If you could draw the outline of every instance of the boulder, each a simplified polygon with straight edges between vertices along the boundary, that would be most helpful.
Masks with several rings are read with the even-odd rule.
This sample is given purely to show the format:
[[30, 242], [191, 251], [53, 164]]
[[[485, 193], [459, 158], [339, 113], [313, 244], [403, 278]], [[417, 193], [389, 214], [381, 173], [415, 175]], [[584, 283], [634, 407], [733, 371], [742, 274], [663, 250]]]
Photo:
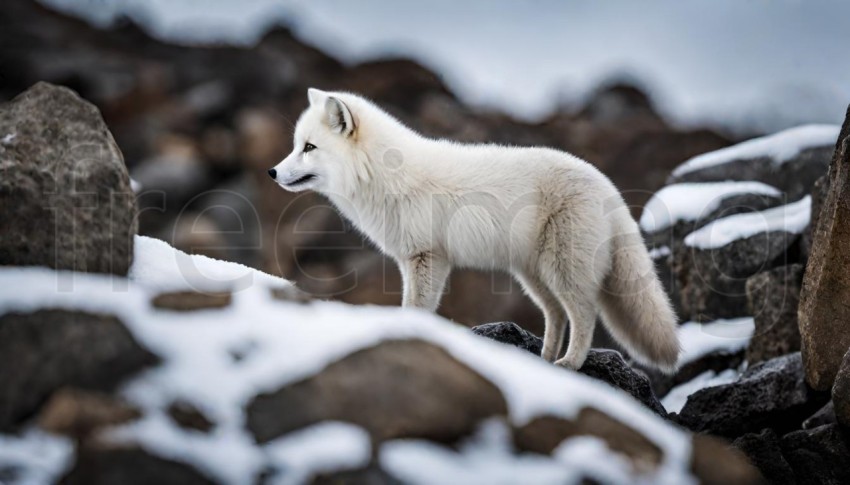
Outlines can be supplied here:
[[62, 485], [110, 485], [114, 484], [131, 485], [146, 485], [150, 484], [167, 485], [211, 485], [215, 482], [190, 465], [157, 456], [139, 447], [120, 447], [102, 443], [88, 443], [78, 448], [76, 460], [69, 471], [58, 482]]
[[793, 485], [797, 483], [792, 470], [782, 453], [780, 438], [772, 429], [765, 429], [758, 433], [749, 433], [739, 437], [733, 442], [733, 446], [747, 456], [754, 467], [758, 468], [768, 483], [779, 485]]
[[[514, 443], [518, 450], [544, 454], [549, 454], [565, 440], [577, 436], [594, 436], [604, 441], [610, 449], [622, 455], [628, 459], [635, 474], [643, 474], [654, 471], [664, 458], [663, 451], [651, 441], [625, 423], [616, 420], [594, 408], [583, 408], [573, 420], [548, 416], [539, 416], [514, 431]], [[693, 435], [692, 442], [691, 471], [700, 483], [735, 484], [754, 484], [762, 481], [758, 471], [751, 466], [743, 455], [719, 440], [709, 436]]]
[[[654, 394], [649, 378], [641, 371], [633, 368], [625, 361], [618, 351], [603, 349], [591, 349], [585, 362], [579, 372], [607, 383], [613, 387], [623, 390], [657, 414], [666, 417], [667, 412]], [[513, 322], [497, 322], [480, 325], [472, 328], [472, 333], [520, 348], [539, 356], [542, 349], [542, 340]]]
[[850, 483], [850, 467], [847, 460], [850, 455], [850, 437], [847, 430], [836, 424], [831, 424], [808, 430], [802, 430], [789, 433], [782, 438], [782, 448], [785, 458], [793, 470], [797, 481], [800, 485], [831, 484], [837, 485]]
[[188, 291], [180, 291], [176, 292], [169, 292], [156, 295], [151, 301], [152, 306], [159, 309], [184, 312], [208, 309], [218, 309], [226, 307], [230, 305], [232, 300], [232, 294], [229, 292], [210, 292]]
[[67, 388], [55, 392], [50, 399], [42, 408], [38, 417], [38, 424], [40, 428], [55, 434], [60, 434], [72, 437], [79, 440], [85, 439], [95, 431], [107, 427], [125, 423], [141, 417], [141, 412], [134, 406], [120, 399], [105, 393], [94, 392], [73, 388]]
[[830, 401], [810, 417], [805, 420], [802, 425], [802, 429], [813, 429], [824, 425], [833, 424], [837, 422], [834, 405], [832, 401]]
[[122, 154], [96, 108], [69, 89], [40, 82], [0, 108], [0, 202], [6, 210], [0, 211], [0, 265], [39, 265], [58, 269], [126, 275], [133, 259], [133, 237], [136, 232], [136, 202]]
[[808, 261], [814, 237], [814, 231], [818, 221], [821, 209], [826, 198], [829, 188], [829, 178], [826, 173], [818, 179], [815, 183], [812, 190], [811, 220], [807, 230], [803, 233], [801, 241], [801, 255], [804, 261]]
[[672, 388], [690, 381], [701, 374], [708, 371], [719, 373], [728, 369], [738, 369], [744, 360], [744, 350], [733, 352], [725, 350], [718, 350], [707, 354], [695, 360], [683, 364], [674, 375], [667, 375], [656, 369], [640, 366], [640, 369], [646, 373], [650, 379], [653, 390], [658, 398], [663, 398]]
[[471, 433], [483, 419], [493, 416], [504, 416], [507, 412], [507, 404], [499, 389], [493, 384], [437, 346], [420, 340], [384, 341], [373, 347], [357, 351], [333, 363], [317, 374], [301, 381], [290, 384], [274, 392], [257, 396], [246, 407], [247, 427], [259, 443], [265, 443], [285, 434], [327, 420], [345, 421], [362, 427], [378, 442], [395, 438], [424, 438], [449, 444]]
[[156, 357], [140, 345], [120, 320], [114, 316], [56, 309], [52, 310], [41, 310], [31, 313], [8, 313], [0, 317], [0, 368], [15, 370], [0, 373], [0, 430], [8, 430], [35, 413], [54, 391], [64, 387], [74, 387], [97, 390], [109, 390], [126, 378], [157, 361]]
[[527, 351], [535, 355], [540, 356], [542, 351], [542, 339], [512, 322], [496, 322], [479, 325], [471, 328], [472, 332], [480, 336], [503, 343], [511, 345]]
[[594, 349], [589, 352], [586, 361], [578, 372], [600, 380], [627, 393], [657, 414], [663, 417], [667, 417], [667, 412], [654, 393], [649, 378], [639, 370], [633, 368], [626, 362], [618, 351], [603, 349]]
[[166, 411], [170, 418], [182, 428], [207, 433], [214, 429], [215, 423], [193, 404], [187, 401], [179, 400], [170, 404]]
[[829, 144], [804, 149], [788, 160], [778, 163], [770, 157], [741, 158], [680, 174], [673, 173], [668, 179], [668, 184], [688, 182], [713, 182], [731, 180], [748, 180], [759, 181], [777, 188], [785, 193], [789, 201], [797, 200], [810, 193], [816, 180], [826, 173], [833, 150], [833, 146]]
[[692, 449], [691, 465], [690, 470], [697, 479], [698, 483], [723, 485], [728, 484], [761, 484], [765, 481], [763, 475], [749, 461], [745, 455], [732, 447], [724, 441], [707, 435], [694, 434], [691, 441]]
[[640, 433], [626, 424], [613, 419], [606, 414], [594, 408], [582, 408], [574, 420], [548, 416], [536, 417], [527, 424], [516, 429], [514, 433], [514, 441], [518, 450], [544, 454], [550, 454], [561, 442], [572, 437], [583, 435], [596, 436], [605, 441], [610, 449], [624, 455], [630, 459], [636, 472], [644, 474], [655, 469], [663, 459], [663, 452], [659, 447]]
[[850, 307], [847, 303], [850, 299], [850, 274], [847, 270], [850, 265], [850, 107], [848, 111], [829, 169], [829, 189], [818, 216], [817, 224], [814, 230], [811, 251], [802, 286], [799, 309], [799, 323], [802, 342], [801, 348], [806, 371], [806, 379], [813, 388], [826, 391], [830, 389], [843, 357], [850, 345]]
[[788, 263], [787, 252], [800, 236], [782, 231], [771, 231], [736, 240], [719, 248], [701, 249], [694, 247], [682, 246], [682, 250], [674, 255], [674, 272], [680, 285], [681, 304], [684, 312], [683, 319], [698, 321], [710, 321], [722, 318], [731, 318], [749, 315], [745, 288], [747, 279], [759, 272]]
[[795, 264], [775, 268], [751, 277], [746, 282], [746, 290], [748, 305], [755, 322], [755, 330], [746, 352], [747, 361], [751, 365], [783, 355], [800, 350], [800, 336], [797, 317], [800, 290], [803, 274], [803, 265]]
[[834, 412], [836, 420], [843, 425], [850, 428], [850, 348], [844, 357], [835, 379], [832, 390], [832, 401], [834, 405]]
[[758, 364], [747, 370], [738, 381], [729, 384], [702, 389], [692, 394], [675, 420], [684, 426], [696, 432], [704, 432], [730, 438], [767, 428], [773, 429], [779, 433], [799, 429], [803, 421], [828, 401], [828, 394], [812, 391], [805, 383], [800, 353], [793, 353]]

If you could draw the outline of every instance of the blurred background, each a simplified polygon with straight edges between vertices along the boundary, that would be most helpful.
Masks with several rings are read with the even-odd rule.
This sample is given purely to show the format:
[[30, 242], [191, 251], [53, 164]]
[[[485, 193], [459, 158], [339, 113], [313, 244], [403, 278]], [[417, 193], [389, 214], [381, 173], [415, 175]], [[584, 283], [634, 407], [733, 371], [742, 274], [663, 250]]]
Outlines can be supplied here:
[[[349, 302], [394, 305], [400, 303], [400, 279], [394, 264], [377, 253], [319, 195], [285, 193], [265, 173], [291, 150], [292, 125], [307, 104], [306, 89], [351, 90], [371, 98], [406, 123], [430, 136], [521, 145], [544, 145], [567, 150], [595, 164], [621, 188], [635, 215], [674, 167], [690, 157], [757, 135], [804, 123], [840, 123], [850, 92], [850, 64], [846, 60], [850, 3], [836, 1], [718, 0], [711, 2], [550, 1], [378, 2], [251, 0], [4, 0], [0, 12], [0, 101], [10, 99], [40, 79], [69, 86], [98, 106], [122, 150], [133, 179], [139, 183], [140, 233], [164, 239], [184, 251], [235, 261], [286, 277], [312, 293]], [[439, 313], [466, 325], [510, 319], [542, 334], [542, 316], [506, 275], [456, 270]]]

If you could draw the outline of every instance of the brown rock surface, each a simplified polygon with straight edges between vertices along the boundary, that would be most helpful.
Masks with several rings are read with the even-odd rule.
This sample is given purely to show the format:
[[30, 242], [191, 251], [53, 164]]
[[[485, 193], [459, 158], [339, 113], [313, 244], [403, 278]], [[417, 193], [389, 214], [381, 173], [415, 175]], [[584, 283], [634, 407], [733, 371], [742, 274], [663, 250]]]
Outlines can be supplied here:
[[264, 443], [292, 431], [326, 420], [346, 421], [361, 426], [378, 442], [395, 438], [424, 438], [446, 443], [451, 443], [472, 432], [483, 418], [507, 414], [507, 403], [498, 388], [439, 347], [420, 340], [384, 341], [373, 347], [358, 351], [331, 364], [314, 376], [286, 386], [275, 392], [258, 396], [249, 403], [246, 410], [247, 426], [258, 442]]
[[67, 388], [55, 392], [39, 413], [38, 422], [39, 427], [52, 433], [65, 435], [80, 439], [88, 437], [92, 432], [104, 427], [122, 424], [140, 417], [141, 413], [137, 408], [123, 401], [108, 394], [89, 391], [73, 388]]
[[0, 317], [0, 369], [5, 369], [0, 374], [0, 430], [6, 430], [35, 413], [54, 391], [69, 386], [99, 390], [111, 389], [125, 378], [157, 361], [156, 357], [139, 345], [121, 321], [114, 316], [55, 309], [38, 311], [31, 313], [8, 313]]
[[829, 170], [829, 189], [818, 217], [813, 236], [811, 251], [802, 286], [799, 309], [799, 323], [802, 342], [802, 352], [807, 382], [814, 388], [820, 390], [830, 390], [843, 357], [850, 345], [850, 258], [850, 107], [841, 131]]
[[124, 159], [97, 108], [67, 88], [39, 82], [7, 104], [0, 105], [0, 205], [0, 265], [39, 265], [58, 269], [126, 275], [133, 259], [133, 237], [136, 232], [136, 205]]
[[175, 292], [162, 293], [154, 297], [151, 302], [153, 306], [160, 309], [185, 312], [198, 310], [223, 308], [229, 306], [232, 300], [232, 294], [229, 292], [210, 292], [181, 291]]

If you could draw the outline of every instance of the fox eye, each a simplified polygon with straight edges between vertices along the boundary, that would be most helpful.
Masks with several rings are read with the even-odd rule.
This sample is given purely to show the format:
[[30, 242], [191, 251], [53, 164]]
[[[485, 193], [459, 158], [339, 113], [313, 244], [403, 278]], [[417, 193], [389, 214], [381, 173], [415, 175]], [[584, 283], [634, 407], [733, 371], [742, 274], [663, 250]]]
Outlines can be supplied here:
[[307, 153], [316, 149], [317, 147], [314, 145], [310, 143], [305, 143], [303, 150], [304, 153]]

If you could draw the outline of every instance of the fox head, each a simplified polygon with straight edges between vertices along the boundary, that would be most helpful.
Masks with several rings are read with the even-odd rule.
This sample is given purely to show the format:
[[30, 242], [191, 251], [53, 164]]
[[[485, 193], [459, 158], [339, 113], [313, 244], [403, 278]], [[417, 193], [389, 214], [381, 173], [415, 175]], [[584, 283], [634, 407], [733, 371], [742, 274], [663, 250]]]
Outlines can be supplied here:
[[300, 116], [295, 128], [293, 146], [293, 151], [282, 161], [267, 173], [285, 190], [296, 192], [311, 190], [326, 193], [345, 193], [352, 189], [351, 182], [363, 178], [366, 168], [363, 152], [358, 147], [358, 128], [357, 119], [348, 103], [343, 99], [354, 100], [354, 95], [342, 93], [329, 93], [311, 87], [308, 91], [309, 106]]

